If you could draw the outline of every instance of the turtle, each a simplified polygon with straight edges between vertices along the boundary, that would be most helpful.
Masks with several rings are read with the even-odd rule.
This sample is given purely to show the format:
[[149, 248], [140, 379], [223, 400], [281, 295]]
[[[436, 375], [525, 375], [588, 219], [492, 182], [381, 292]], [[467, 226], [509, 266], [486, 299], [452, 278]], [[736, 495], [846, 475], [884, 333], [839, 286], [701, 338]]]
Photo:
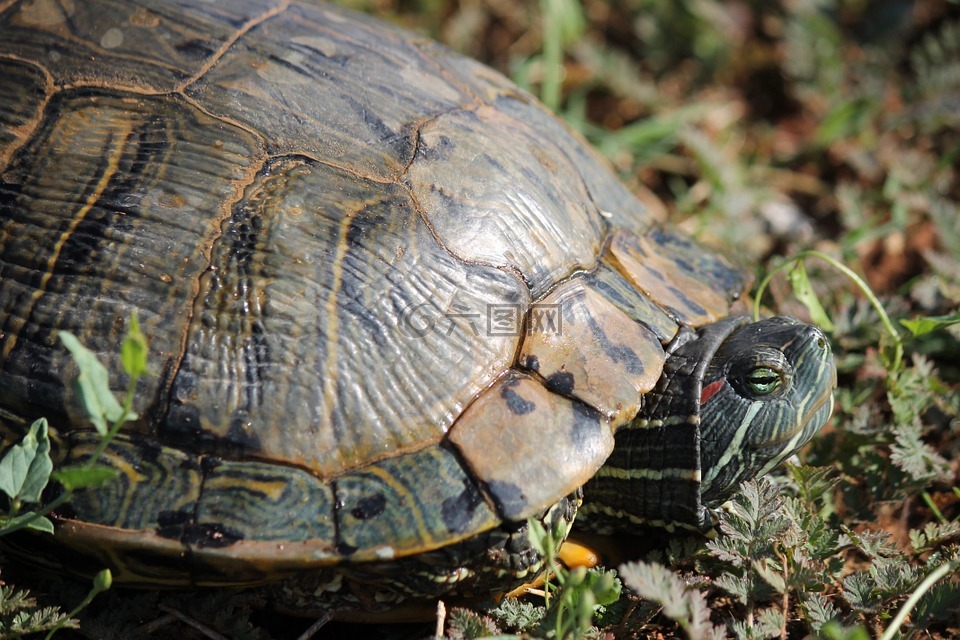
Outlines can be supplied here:
[[742, 312], [749, 278], [743, 268], [649, 213], [593, 148], [529, 94], [486, 66], [400, 28], [315, 0], [241, 0], [224, 4], [193, 0], [13, 0], [0, 9], [0, 428], [4, 450], [21, 439], [34, 418], [48, 418], [56, 464], [84, 462], [100, 442], [73, 384], [78, 371], [57, 336], [71, 331], [104, 362], [117, 392], [126, 384], [117, 349], [135, 311], [149, 340], [150, 372], [136, 382], [135, 419], [108, 446], [98, 462], [120, 472], [112, 483], [79, 491], [54, 513], [55, 535], [16, 543], [25, 556], [67, 554], [71, 570], [112, 569], [115, 582], [142, 587], [257, 588], [298, 611], [368, 611], [414, 600], [502, 591], [536, 573], [544, 563], [525, 534], [529, 519], [538, 519], [561, 540], [574, 526], [609, 534], [650, 526], [708, 532], [717, 511], [745, 479], [764, 474], [805, 444], [830, 417], [836, 374], [828, 340], [819, 328], [781, 315], [754, 321]]

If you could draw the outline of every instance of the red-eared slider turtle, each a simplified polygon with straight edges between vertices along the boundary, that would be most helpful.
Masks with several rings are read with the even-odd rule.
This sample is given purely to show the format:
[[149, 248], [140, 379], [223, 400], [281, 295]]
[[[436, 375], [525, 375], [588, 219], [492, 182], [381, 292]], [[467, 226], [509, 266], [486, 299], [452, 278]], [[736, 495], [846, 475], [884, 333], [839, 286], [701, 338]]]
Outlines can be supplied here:
[[527, 94], [493, 71], [423, 38], [312, 0], [64, 0], [11, 1], [0, 10], [0, 413], [5, 448], [39, 415], [50, 419], [59, 464], [85, 460], [98, 440], [71, 385], [78, 371], [56, 337], [59, 330], [74, 332], [106, 362], [119, 391], [124, 383], [116, 351], [134, 309], [151, 344], [151, 371], [136, 390], [139, 419], [124, 430], [100, 460], [122, 472], [118, 482], [80, 493], [56, 514], [56, 542], [93, 567], [110, 566], [117, 580], [145, 585], [286, 585], [276, 592], [314, 608], [392, 604], [406, 594], [423, 596], [509, 587], [538, 566], [522, 528], [529, 516], [570, 523], [583, 488], [582, 518], [595, 530], [624, 530], [646, 523], [702, 530], [742, 479], [764, 473], [809, 440], [829, 416], [835, 376], [829, 348], [820, 330], [783, 317], [752, 323], [730, 311], [746, 280], [724, 260], [654, 220], [585, 143]]

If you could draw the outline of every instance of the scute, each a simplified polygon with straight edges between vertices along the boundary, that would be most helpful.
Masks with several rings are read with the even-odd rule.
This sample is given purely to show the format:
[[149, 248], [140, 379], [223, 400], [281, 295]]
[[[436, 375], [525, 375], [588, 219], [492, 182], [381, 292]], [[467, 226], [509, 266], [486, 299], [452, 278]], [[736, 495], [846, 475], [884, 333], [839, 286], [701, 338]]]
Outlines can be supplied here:
[[584, 276], [584, 286], [600, 295], [633, 319], [647, 327], [663, 344], [667, 344], [676, 334], [679, 327], [676, 320], [671, 315], [643, 293], [636, 288], [620, 273], [607, 262], [608, 252], [596, 270]]
[[376, 180], [388, 180], [400, 174], [413, 157], [418, 126], [428, 119], [472, 103], [472, 98], [461, 85], [439, 74], [437, 64], [402, 35], [351, 18], [348, 28], [334, 7], [294, 6], [255, 27], [248, 37], [242, 38], [219, 59], [217, 64], [186, 89], [186, 93], [211, 112], [265, 134], [272, 153], [302, 153]]
[[[52, 71], [57, 86], [83, 85], [121, 88], [152, 93], [169, 92], [202, 71], [243, 26], [273, 12], [282, 5], [281, 0], [238, 0], [216, 5], [189, 1], [153, 2], [129, 2], [125, 0], [65, 0], [61, 2], [41, 0], [13, 4], [0, 15], [0, 56], [8, 54], [43, 64]], [[112, 28], [104, 28], [104, 16], [109, 16]]]
[[[515, 119], [498, 109], [484, 107], [474, 110], [453, 112], [436, 118], [421, 129], [417, 154], [405, 177], [415, 198], [445, 246], [462, 259], [512, 269], [521, 273], [536, 297], [577, 269], [588, 269], [594, 265], [606, 227], [583, 182], [568, 176], [577, 176], [579, 169], [569, 151], [569, 138], [552, 139], [529, 119]], [[510, 176], [510, 188], [506, 189], [499, 176]], [[497, 136], [484, 135], [489, 130], [499, 131]]]
[[[65, 394], [77, 372], [54, 330], [69, 330], [102, 353], [114, 352], [132, 308], [138, 308], [140, 321], [154, 348], [156, 374], [174, 365], [181, 345], [198, 276], [209, 265], [206, 255], [219, 232], [217, 221], [240, 194], [237, 185], [249, 172], [251, 159], [261, 153], [257, 139], [240, 130], [224, 127], [176, 98], [129, 98], [107, 90], [59, 92], [47, 105], [46, 115], [30, 140], [5, 168], [0, 188], [0, 312], [0, 404], [25, 415], [43, 415], [55, 423], [82, 424], [87, 413], [76, 398]], [[159, 375], [144, 380], [138, 390], [138, 409], [156, 403], [165, 383]], [[115, 355], [107, 359], [115, 381], [123, 372]]]
[[451, 432], [450, 439], [473, 472], [485, 485], [503, 517], [515, 521], [534, 515], [578, 487], [596, 471], [612, 450], [613, 442], [612, 430], [597, 411], [578, 402], [550, 392], [528, 375], [518, 372], [509, 372], [467, 408]]
[[[519, 358], [520, 365], [544, 377], [548, 388], [577, 399], [597, 409], [617, 427], [632, 419], [639, 409], [642, 394], [652, 389], [660, 375], [665, 357], [663, 348], [656, 335], [645, 326], [637, 322], [598, 292], [585, 286], [583, 278], [567, 280], [558, 286], [531, 310], [528, 329]], [[556, 324], [544, 324], [540, 314], [556, 313]]]
[[[638, 235], [625, 230], [617, 230], [611, 236], [608, 261], [639, 290], [669, 313], [680, 323], [696, 327], [715, 321], [729, 314], [730, 305], [745, 284], [742, 276], [719, 257], [692, 243], [667, 242], [674, 235], [658, 230], [649, 235]], [[723, 289], [717, 284], [727, 284]], [[709, 271], [703, 268], [709, 264]]]
[[340, 554], [353, 561], [374, 560], [388, 560], [414, 552], [426, 551], [455, 542], [493, 527], [500, 522], [500, 518], [489, 505], [454, 453], [443, 447], [429, 447], [420, 451], [391, 458], [366, 468], [347, 473], [336, 480], [337, 516]]
[[39, 115], [40, 108], [49, 90], [49, 80], [39, 66], [14, 60], [0, 62], [3, 71], [0, 75], [0, 95], [7, 96], [5, 108], [0, 111], [0, 167], [6, 166], [15, 146], [21, 144], [31, 124]]
[[192, 521], [202, 528], [221, 531], [235, 539], [250, 539], [293, 543], [303, 541], [325, 542], [330, 549], [335, 547], [336, 531], [333, 518], [335, 501], [332, 487], [312, 474], [300, 469], [252, 460], [214, 460], [206, 464], [202, 491], [192, 514]]
[[529, 304], [526, 290], [515, 276], [487, 266], [464, 264], [439, 247], [402, 187], [359, 179], [354, 174], [306, 159], [286, 158], [268, 164], [224, 223], [210, 255], [211, 268], [199, 277], [197, 298], [186, 331], [186, 353], [172, 384], [170, 408], [158, 429], [165, 440], [227, 456], [248, 455], [305, 467], [326, 478], [391, 453], [438, 441], [467, 404], [512, 363], [519, 339], [517, 332], [488, 336], [484, 330], [485, 311], [498, 304], [524, 311]]
[[[101, 490], [81, 489], [71, 499], [67, 512], [74, 512], [90, 523], [128, 530], [156, 530], [175, 513], [190, 514], [191, 520], [201, 492], [204, 478], [198, 459], [184, 452], [140, 440], [136, 442], [125, 435], [118, 437], [99, 460], [99, 464], [116, 470], [119, 476]], [[91, 432], [74, 432], [69, 435], [65, 463], [82, 464], [92, 453], [99, 443], [100, 437]]]

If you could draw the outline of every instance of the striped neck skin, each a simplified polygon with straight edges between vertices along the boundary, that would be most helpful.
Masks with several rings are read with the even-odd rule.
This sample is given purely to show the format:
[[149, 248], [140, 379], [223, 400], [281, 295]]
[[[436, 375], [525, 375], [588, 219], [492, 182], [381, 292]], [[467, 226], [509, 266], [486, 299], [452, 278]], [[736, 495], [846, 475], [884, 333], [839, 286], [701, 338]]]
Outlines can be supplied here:
[[751, 323], [744, 317], [733, 317], [701, 328], [695, 335], [678, 343], [670, 354], [656, 388], [644, 397], [644, 406], [636, 418], [617, 432], [614, 452], [600, 471], [584, 487], [584, 503], [576, 523], [581, 528], [602, 533], [629, 532], [645, 526], [709, 531], [714, 521], [710, 511], [726, 501], [744, 480], [764, 474], [805, 444], [824, 424], [832, 411], [832, 391], [836, 384], [836, 371], [827, 341], [818, 328], [782, 316]]

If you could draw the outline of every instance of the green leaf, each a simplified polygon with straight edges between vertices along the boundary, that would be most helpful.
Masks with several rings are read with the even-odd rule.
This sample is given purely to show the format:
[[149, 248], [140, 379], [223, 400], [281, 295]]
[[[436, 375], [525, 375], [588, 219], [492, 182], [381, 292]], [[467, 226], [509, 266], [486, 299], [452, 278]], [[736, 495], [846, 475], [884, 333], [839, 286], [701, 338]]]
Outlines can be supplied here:
[[757, 575], [773, 588], [779, 594], [784, 594], [787, 588], [786, 581], [780, 568], [773, 566], [769, 559], [765, 558], [761, 560], [754, 560], [752, 564], [753, 568]]
[[824, 144], [828, 144], [833, 141], [850, 136], [867, 129], [864, 123], [877, 108], [877, 101], [860, 98], [853, 98], [839, 103], [821, 122], [815, 136], [818, 141]]
[[495, 621], [488, 617], [462, 607], [454, 607], [449, 612], [446, 623], [446, 637], [452, 640], [480, 638], [486, 638], [501, 633]]
[[766, 640], [780, 637], [782, 629], [785, 625], [783, 613], [777, 609], [766, 608], [758, 611], [751, 622], [744, 620], [733, 620], [730, 625], [736, 640]]
[[35, 503], [40, 501], [41, 495], [48, 482], [53, 466], [49, 453], [50, 449], [47, 422], [42, 418], [34, 422], [21, 442], [10, 448], [0, 461], [0, 489], [9, 496], [12, 501]]
[[543, 556], [550, 556], [554, 554], [555, 550], [552, 545], [552, 538], [548, 536], [545, 528], [540, 521], [534, 518], [528, 519], [528, 538], [532, 548]]
[[893, 463], [917, 482], [926, 484], [938, 480], [949, 481], [952, 476], [951, 464], [935, 450], [921, 439], [922, 427], [919, 417], [915, 417], [912, 424], [902, 426], [896, 434], [895, 441], [890, 447], [891, 454], [890, 458]]
[[148, 345], [145, 337], [141, 330], [136, 312], [134, 312], [131, 317], [129, 328], [122, 344], [121, 359], [125, 372], [133, 379], [137, 379], [147, 372]]
[[643, 598], [657, 602], [663, 607], [662, 613], [679, 624], [691, 640], [695, 640], [724, 637], [721, 629], [714, 627], [710, 621], [710, 611], [703, 595], [699, 590], [687, 587], [681, 578], [661, 564], [634, 561], [621, 566], [619, 572], [625, 585]]
[[805, 305], [811, 317], [812, 322], [818, 325], [826, 331], [830, 332], [834, 331], [834, 326], [821, 304], [814, 291], [802, 261], [797, 261], [789, 271], [788, 275], [794, 294], [799, 301]]
[[104, 485], [120, 476], [120, 471], [114, 468], [101, 465], [95, 465], [91, 467], [77, 466], [69, 466], [58, 469], [51, 476], [62, 485], [65, 490], [72, 491], [84, 488], [99, 487]]
[[[13, 529], [22, 527], [38, 531], [43, 533], [54, 534], [54, 529], [52, 521], [43, 516], [37, 516], [36, 513], [31, 511], [7, 518], [0, 518], [0, 529]], [[25, 521], [28, 524], [24, 525]]]
[[[108, 431], [108, 423], [117, 422], [125, 412], [109, 387], [109, 375], [107, 370], [92, 351], [83, 346], [77, 338], [69, 332], [61, 331], [58, 336], [71, 353], [80, 370], [77, 380], [78, 391], [91, 420], [100, 435], [105, 436]], [[136, 418], [131, 413], [127, 418]]]
[[536, 605], [530, 602], [525, 602], [513, 597], [504, 597], [496, 608], [489, 613], [508, 628], [524, 633], [531, 631], [543, 620], [546, 614], [546, 607]]
[[615, 603], [621, 596], [622, 586], [615, 570], [608, 570], [595, 567], [587, 570], [587, 583], [596, 598], [597, 606], [605, 606]]
[[960, 314], [951, 314], [953, 315], [931, 316], [919, 316], [913, 319], [901, 319], [900, 323], [911, 332], [913, 337], [919, 337], [947, 327], [953, 325], [960, 323]]
[[824, 596], [818, 593], [805, 593], [802, 595], [801, 608], [806, 620], [814, 632], [818, 632], [825, 625], [840, 618], [840, 613], [836, 606]]

